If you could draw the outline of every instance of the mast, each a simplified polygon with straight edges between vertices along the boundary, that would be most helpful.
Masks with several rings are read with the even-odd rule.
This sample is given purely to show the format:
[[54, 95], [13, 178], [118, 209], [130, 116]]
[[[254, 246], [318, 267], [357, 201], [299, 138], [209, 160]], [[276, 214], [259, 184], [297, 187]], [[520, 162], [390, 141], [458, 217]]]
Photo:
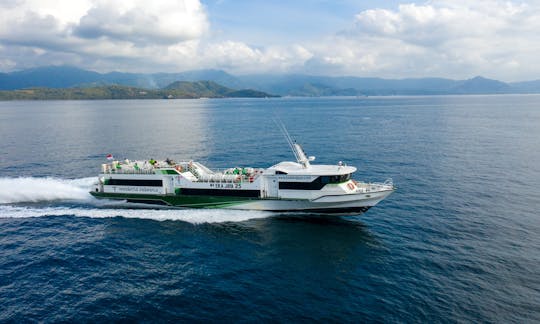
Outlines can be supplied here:
[[310, 165], [309, 159], [308, 158], [302, 148], [297, 142], [293, 143], [293, 151], [295, 151], [295, 155], [297, 158], [298, 163], [302, 164], [304, 168], [308, 168]]
[[279, 118], [276, 115], [274, 120], [280, 129], [282, 133], [286, 139], [298, 163], [300, 163], [304, 168], [308, 168], [310, 165], [310, 161], [314, 160], [314, 157], [307, 157], [302, 147], [296, 141], [292, 139], [288, 131], [285, 126]]

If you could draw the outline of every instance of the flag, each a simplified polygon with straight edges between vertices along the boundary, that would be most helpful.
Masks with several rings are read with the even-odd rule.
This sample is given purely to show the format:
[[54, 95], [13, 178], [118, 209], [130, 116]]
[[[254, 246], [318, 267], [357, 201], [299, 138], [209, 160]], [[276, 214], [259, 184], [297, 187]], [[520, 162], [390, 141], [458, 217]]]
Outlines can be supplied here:
[[109, 154], [106, 156], [107, 160], [112, 161], [114, 159], [112, 154]]

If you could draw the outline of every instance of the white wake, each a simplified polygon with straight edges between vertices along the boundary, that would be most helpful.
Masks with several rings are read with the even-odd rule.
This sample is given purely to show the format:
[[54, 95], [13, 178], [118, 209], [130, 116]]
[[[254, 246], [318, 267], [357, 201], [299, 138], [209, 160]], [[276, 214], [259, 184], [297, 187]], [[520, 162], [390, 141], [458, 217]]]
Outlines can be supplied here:
[[[116, 217], [150, 219], [159, 221], [172, 220], [184, 221], [196, 224], [206, 223], [237, 222], [258, 218], [265, 218], [271, 216], [271, 212], [208, 209], [128, 209], [129, 205], [121, 202], [95, 199], [89, 193], [97, 179], [96, 177], [76, 179], [41, 178], [31, 177], [22, 177], [20, 178], [0, 178], [0, 218], [25, 218], [51, 216], [69, 216], [99, 218], [109, 218]], [[40, 207], [30, 206], [20, 206], [20, 204], [41, 202], [71, 202], [82, 202], [86, 207], [54, 206]], [[19, 204], [14, 206], [9, 204]]]
[[46, 207], [42, 208], [0, 205], [0, 218], [27, 218], [51, 216], [68, 216], [98, 218], [111, 218], [116, 217], [146, 219], [161, 221], [171, 220], [176, 221], [183, 221], [195, 224], [209, 223], [238, 222], [260, 218], [266, 218], [273, 215], [270, 212], [208, 209], [165, 209], [161, 210], [147, 209], [116, 209], [58, 207]]
[[26, 177], [21, 177], [19, 178], [0, 178], [0, 204], [14, 203], [33, 202], [63, 200], [75, 200], [82, 201], [92, 199], [92, 196], [88, 193], [91, 189], [92, 185], [97, 182], [97, 178], [93, 177], [77, 179], [70, 179]]

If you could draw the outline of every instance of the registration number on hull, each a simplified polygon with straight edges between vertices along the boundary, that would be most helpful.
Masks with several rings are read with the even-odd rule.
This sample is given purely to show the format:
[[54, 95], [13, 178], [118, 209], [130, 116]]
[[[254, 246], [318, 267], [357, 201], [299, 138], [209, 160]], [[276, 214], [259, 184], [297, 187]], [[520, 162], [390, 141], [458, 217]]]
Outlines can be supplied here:
[[211, 183], [209, 184], [211, 188], [224, 189], [241, 189], [241, 184], [237, 183]]

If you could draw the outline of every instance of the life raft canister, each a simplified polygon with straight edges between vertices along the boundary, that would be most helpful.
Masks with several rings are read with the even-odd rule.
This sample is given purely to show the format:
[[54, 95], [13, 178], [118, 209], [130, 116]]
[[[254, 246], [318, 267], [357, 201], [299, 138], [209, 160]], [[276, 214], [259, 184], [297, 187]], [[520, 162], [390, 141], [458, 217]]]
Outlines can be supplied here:
[[350, 182], [347, 184], [347, 185], [350, 190], [354, 190], [356, 187], [354, 183]]

